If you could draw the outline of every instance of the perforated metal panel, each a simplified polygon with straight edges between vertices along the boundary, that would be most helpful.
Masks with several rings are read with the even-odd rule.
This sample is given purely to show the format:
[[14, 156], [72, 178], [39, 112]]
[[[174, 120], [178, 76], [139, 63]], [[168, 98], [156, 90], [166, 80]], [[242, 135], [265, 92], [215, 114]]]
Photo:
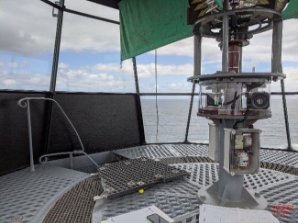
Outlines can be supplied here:
[[35, 172], [30, 172], [29, 168], [0, 177], [0, 223], [10, 223], [19, 219], [22, 220], [18, 222], [27, 223], [31, 223], [34, 216], [55, 196], [81, 179], [89, 175], [83, 173], [58, 167], [50, 166], [37, 166]]
[[[181, 180], [167, 184], [157, 185], [145, 191], [145, 194], [140, 195], [136, 193], [131, 195], [122, 197], [108, 202], [101, 210], [103, 219], [136, 210], [146, 206], [155, 205], [178, 222], [198, 222], [199, 207], [200, 203], [197, 198], [197, 194], [196, 194], [200, 187], [209, 185], [218, 180], [218, 164], [212, 163], [183, 163], [179, 164], [172, 164], [180, 169], [192, 171], [191, 175], [183, 180]], [[272, 205], [281, 204], [291, 204], [298, 205], [298, 196], [295, 192], [298, 185], [298, 179], [296, 176], [271, 170], [261, 169], [260, 174], [250, 175], [245, 175], [244, 180], [244, 187], [258, 191], [268, 199], [269, 205], [268, 211], [271, 211]], [[284, 216], [278, 215], [277, 218], [282, 222], [295, 222], [291, 216]], [[272, 196], [272, 200], [267, 198]]]
[[[244, 175], [244, 185], [246, 188], [258, 191], [264, 190], [266, 188], [271, 187], [275, 187], [285, 182], [291, 181], [292, 179], [296, 179], [296, 177], [290, 174], [286, 174], [281, 172], [270, 170], [261, 169], [259, 174], [253, 174]], [[186, 178], [189, 182], [199, 187], [203, 186], [207, 186], [217, 181], [218, 179], [218, 164], [212, 163], [185, 163], [183, 164], [175, 164], [171, 165], [183, 170], [191, 171], [191, 175]]]
[[178, 169], [172, 166], [169, 166], [161, 162], [156, 161], [146, 158], [139, 158], [118, 162], [112, 163], [108, 163], [104, 165], [98, 169], [99, 177], [100, 177], [107, 197], [111, 199], [127, 194], [135, 192], [141, 189], [146, 188], [151, 185], [161, 182], [165, 182], [173, 180], [188, 175], [186, 171]]
[[298, 167], [298, 153], [292, 152], [281, 151], [265, 150], [261, 150], [260, 153], [260, 160], [266, 161], [267, 162], [284, 164], [290, 166]]
[[[162, 145], [157, 145], [139, 146], [113, 151], [117, 154], [126, 158], [132, 159], [138, 157], [146, 157], [156, 159], [166, 158], [173, 157], [184, 157], [188, 156], [199, 157], [208, 157], [208, 146], [204, 145], [186, 144], [166, 144]], [[277, 163], [295, 167], [298, 167], [298, 153], [282, 151], [278, 151], [261, 149], [260, 152], [260, 160], [272, 163]]]
[[101, 194], [102, 190], [100, 182], [97, 176], [93, 176], [81, 182], [65, 194], [59, 200], [51, 209], [43, 221], [43, 223], [52, 223], [56, 222], [59, 223], [63, 223], [67, 222], [72, 223], [78, 222], [79, 223], [91, 223], [91, 215], [94, 205], [93, 197]]
[[146, 157], [150, 158], [155, 159], [170, 157], [175, 157], [196, 156], [201, 156], [205, 157], [208, 156], [208, 147], [204, 145], [184, 144], [165, 144], [163, 145], [156, 145], [140, 146], [123, 149], [114, 151], [113, 152], [123, 157], [131, 159], [139, 157]]
[[101, 212], [102, 216], [102, 220], [106, 220], [107, 218], [115, 216], [135, 210], [137, 210], [149, 206], [154, 205], [156, 206], [168, 215], [173, 218], [183, 215], [188, 212], [192, 212], [198, 210], [200, 202], [199, 201], [196, 194], [197, 192], [197, 187], [191, 184], [184, 180], [177, 180], [174, 182], [157, 184], [153, 187], [147, 189], [144, 194], [140, 194], [136, 193], [126, 196], [114, 199], [115, 200], [108, 200], [106, 204], [102, 207]]

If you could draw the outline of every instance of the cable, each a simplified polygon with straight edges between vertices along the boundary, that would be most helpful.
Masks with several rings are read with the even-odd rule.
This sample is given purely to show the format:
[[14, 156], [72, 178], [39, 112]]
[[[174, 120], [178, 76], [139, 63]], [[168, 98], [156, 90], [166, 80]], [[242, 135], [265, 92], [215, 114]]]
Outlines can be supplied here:
[[157, 90], [158, 92], [157, 85], [158, 81], [157, 80], [157, 51], [155, 48], [155, 88], [156, 98], [155, 102], [157, 103], [155, 103], [156, 107], [156, 142], [158, 142], [159, 124], [159, 114], [158, 105]]
[[249, 112], [249, 108], [247, 105], [247, 110], [246, 111], [243, 119], [241, 120], [236, 121], [233, 127], [235, 129], [236, 129], [238, 124], [241, 123], [245, 122], [247, 118]]

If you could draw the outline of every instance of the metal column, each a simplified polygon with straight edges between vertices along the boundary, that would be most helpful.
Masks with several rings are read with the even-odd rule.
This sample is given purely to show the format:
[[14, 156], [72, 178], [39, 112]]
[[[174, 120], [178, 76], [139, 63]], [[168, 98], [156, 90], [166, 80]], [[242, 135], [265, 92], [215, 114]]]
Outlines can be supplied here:
[[[49, 98], [54, 98], [54, 94], [56, 89], [56, 85], [58, 69], [60, 51], [61, 37], [62, 33], [63, 17], [64, 11], [59, 9], [57, 22], [56, 35], [54, 51], [52, 66], [51, 80], [50, 85], [50, 91]], [[44, 153], [47, 153], [49, 147], [50, 135], [51, 124], [53, 107], [53, 103], [50, 101], [51, 102], [47, 102], [47, 110], [46, 131], [45, 146]], [[66, 7], [64, 6], [65, 0], [60, 0], [59, 6], [62, 8]]]
[[136, 57], [133, 57], [132, 60], [133, 64], [134, 76], [135, 80], [136, 94], [137, 94], [136, 97], [137, 98], [136, 103], [138, 114], [138, 118], [140, 126], [140, 132], [141, 144], [146, 144], [145, 135], [143, 119], [142, 112], [141, 101], [140, 96], [140, 92], [138, 76], [137, 66]]
[[224, 16], [223, 18], [222, 31], [222, 71], [224, 72], [228, 72], [229, 70], [229, 50], [228, 52], [229, 44], [229, 18], [228, 16]]
[[[272, 65], [271, 63], [272, 69], [272, 73], [283, 73], [282, 62], [282, 44], [283, 26], [283, 22], [284, 21], [280, 20], [278, 21], [274, 21], [273, 25], [272, 42]], [[289, 124], [288, 115], [286, 98], [284, 81], [282, 78], [281, 83], [282, 97], [283, 103], [284, 115], [286, 131], [288, 147], [287, 149], [289, 150], [293, 150], [292, 146], [291, 139]]]
[[[201, 34], [199, 34], [194, 36], [194, 76], [200, 76], [201, 74], [201, 60], [202, 42], [202, 38]], [[189, 111], [188, 116], [187, 124], [186, 129], [185, 138], [184, 143], [188, 142], [189, 129], [191, 118], [193, 106], [194, 95], [195, 91], [195, 87], [196, 83], [193, 83], [192, 89], [192, 93], [191, 98]]]
[[[58, 17], [56, 33], [55, 47], [54, 51], [52, 67], [51, 81], [50, 86], [50, 92], [54, 93], [56, 88], [56, 83], [58, 68], [59, 59], [60, 49], [61, 38], [63, 21], [63, 10], [59, 10]], [[64, 1], [66, 0], [60, 0], [60, 5], [63, 9], [64, 7]]]
[[34, 165], [33, 150], [32, 134], [31, 119], [30, 104], [30, 100], [28, 100], [26, 101], [27, 105], [27, 116], [28, 126], [29, 142], [29, 146], [30, 162], [30, 169], [31, 171], [35, 171]]
[[134, 76], [135, 80], [136, 92], [138, 95], [140, 92], [139, 88], [138, 73], [137, 68], [136, 59], [134, 56], [132, 59], [133, 64]]

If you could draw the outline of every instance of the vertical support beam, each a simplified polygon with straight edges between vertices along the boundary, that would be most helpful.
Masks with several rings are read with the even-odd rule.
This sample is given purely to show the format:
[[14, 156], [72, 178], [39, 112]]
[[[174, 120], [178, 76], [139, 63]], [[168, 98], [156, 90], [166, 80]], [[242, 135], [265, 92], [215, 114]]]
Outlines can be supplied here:
[[222, 29], [222, 71], [224, 72], [228, 72], [229, 70], [229, 35], [229, 17], [227, 16], [223, 16]]
[[240, 47], [239, 61], [239, 73], [242, 73], [242, 59], [243, 51], [243, 47]]
[[[50, 87], [49, 92], [50, 90], [49, 98], [54, 98], [54, 94], [56, 90], [56, 84], [58, 69], [60, 51], [61, 37], [62, 33], [63, 17], [63, 13], [65, 13], [61, 10], [59, 10], [58, 15], [56, 31], [56, 36], [54, 50], [52, 66], [52, 71], [51, 76]], [[53, 104], [50, 100], [47, 104], [46, 124], [45, 127], [46, 129], [44, 153], [45, 155], [48, 151], [50, 139], [50, 134], [52, 115], [53, 108]], [[60, 3], [59, 3], [62, 8], [66, 7], [64, 6], [65, 0], [60, 0]]]
[[[54, 93], [56, 88], [56, 83], [58, 68], [59, 59], [60, 49], [61, 38], [63, 21], [63, 11], [61, 10], [59, 10], [58, 16], [56, 33], [55, 46], [53, 58], [52, 69], [51, 79], [50, 88], [50, 92]], [[60, 0], [60, 5], [63, 9], [64, 7], [64, 1], [66, 0]]]
[[139, 86], [138, 73], [137, 68], [136, 59], [134, 56], [132, 59], [133, 64], [134, 76], [135, 80], [136, 92], [138, 94], [140, 93]]
[[[194, 76], [200, 76], [201, 74], [201, 60], [202, 42], [202, 38], [201, 34], [199, 34], [194, 36]], [[193, 107], [193, 103], [195, 90], [196, 83], [193, 83], [192, 89], [192, 93], [191, 98], [189, 111], [188, 116], [187, 124], [186, 129], [185, 138], [184, 142], [187, 143], [188, 141], [189, 129], [191, 118], [192, 111]]]
[[[282, 62], [282, 46], [283, 26], [283, 21], [281, 20], [277, 20], [279, 21], [274, 21], [273, 25], [272, 42], [272, 65], [271, 63], [272, 69], [272, 73], [283, 73]], [[284, 80], [281, 80], [282, 99], [283, 101], [284, 116], [285, 122], [287, 140], [288, 146], [287, 150], [292, 150], [292, 146], [291, 139], [289, 124], [287, 106], [285, 91], [285, 89]]]
[[30, 162], [30, 169], [31, 171], [35, 171], [34, 165], [33, 150], [32, 134], [31, 119], [30, 104], [30, 100], [28, 100], [26, 101], [27, 105], [27, 119], [28, 125], [29, 141], [29, 146]]
[[140, 96], [140, 92], [138, 76], [137, 65], [136, 58], [134, 57], [132, 58], [134, 74], [136, 90], [136, 99], [137, 97], [136, 103], [138, 115], [139, 124], [140, 128], [140, 132], [141, 144], [146, 144], [145, 135], [143, 119], [142, 112], [141, 101]]

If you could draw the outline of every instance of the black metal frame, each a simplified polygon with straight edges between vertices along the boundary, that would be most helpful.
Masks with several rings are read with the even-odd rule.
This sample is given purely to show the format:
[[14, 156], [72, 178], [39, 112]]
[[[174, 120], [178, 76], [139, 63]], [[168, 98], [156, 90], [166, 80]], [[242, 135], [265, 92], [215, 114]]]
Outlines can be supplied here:
[[[63, 12], [67, 12], [72, 14], [115, 24], [119, 25], [120, 22], [113, 20], [91, 15], [66, 8], [64, 4], [64, 0], [59, 1], [63, 4], [58, 5], [47, 0], [39, 0], [59, 10], [57, 25], [56, 38], [54, 54], [53, 59], [53, 63], [51, 79], [51, 83], [49, 91], [30, 91], [0, 90], [0, 92], [38, 92], [47, 93], [49, 98], [53, 98], [54, 94], [56, 94], [56, 84], [58, 66], [60, 49], [61, 37], [63, 21]], [[188, 116], [186, 131], [185, 135], [185, 139], [183, 143], [188, 143], [188, 134], [193, 104], [193, 100], [195, 95], [195, 86], [193, 85], [191, 93], [140, 93], [137, 69], [136, 58], [133, 58], [134, 75], [135, 79], [136, 89], [136, 93], [125, 93], [122, 95], [134, 95], [138, 98], [137, 102], [138, 118], [142, 129], [140, 133], [143, 144], [147, 144], [145, 140], [145, 136], [143, 122], [141, 103], [140, 96], [191, 96], [190, 108]], [[287, 129], [288, 147], [286, 151], [290, 151], [297, 152], [292, 149], [291, 145], [290, 136], [290, 132], [288, 120], [287, 108], [284, 108], [286, 131]], [[283, 81], [281, 84], [282, 92], [272, 92], [271, 95], [282, 95], [283, 99], [283, 103], [286, 107], [286, 95], [298, 95], [298, 92], [285, 92]], [[47, 125], [46, 148], [48, 148], [49, 138], [49, 131], [51, 124], [51, 120], [52, 106], [50, 103], [47, 116], [48, 120]], [[80, 92], [57, 92], [57, 93], [78, 94], [86, 94], [90, 95], [95, 94], [104, 94], [102, 95], [114, 94], [119, 95], [119, 93], [108, 93], [98, 92], [94, 93]], [[201, 60], [201, 54], [195, 56], [194, 60]], [[198, 74], [198, 70], [201, 68], [195, 68], [195, 74]], [[199, 42], [199, 47], [201, 47], [201, 42]], [[277, 35], [275, 31], [273, 35]], [[156, 142], [151, 144], [157, 144]], [[197, 143], [202, 145], [202, 143]], [[48, 151], [44, 151], [45, 153]]]

